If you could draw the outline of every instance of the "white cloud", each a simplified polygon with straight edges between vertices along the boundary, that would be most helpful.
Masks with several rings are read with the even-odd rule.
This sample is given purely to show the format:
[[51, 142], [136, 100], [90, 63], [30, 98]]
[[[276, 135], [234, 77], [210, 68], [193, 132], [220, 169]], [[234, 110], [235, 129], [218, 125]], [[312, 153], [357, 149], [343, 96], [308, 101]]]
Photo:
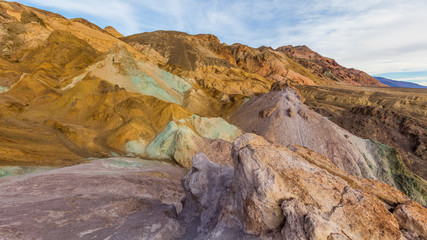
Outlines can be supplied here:
[[73, 15], [73, 17], [84, 17], [88, 16], [98, 18], [106, 23], [105, 25], [111, 25], [112, 23], [121, 28], [123, 32], [132, 33], [138, 31], [139, 25], [136, 18], [137, 14], [136, 9], [131, 6], [130, 2], [115, 0], [110, 0], [106, 1], [102, 0], [77, 0], [73, 1], [67, 0], [23, 0], [19, 2], [33, 6], [34, 5], [42, 7], [53, 8]]
[[[427, 69], [427, 31], [425, 30], [427, 2], [423, 1], [332, 1], [328, 4], [324, 4], [304, 14], [317, 16], [309, 17], [300, 24], [282, 29], [280, 35], [285, 37], [294, 31], [303, 31], [294, 35], [289, 41], [293, 44], [305, 44], [324, 55], [334, 58], [343, 65], [360, 69], [372, 74], [399, 71], [414, 71]], [[318, 16], [316, 14], [329, 10], [329, 13]]]
[[419, 71], [427, 69], [427, 31], [425, 30], [427, 21], [427, 1], [423, 0], [351, 0], [299, 0], [246, 1], [240, 0], [155, 0], [131, 0], [125, 1], [109, 0], [23, 0], [22, 3], [54, 8], [59, 10], [80, 14], [92, 21], [91, 17], [98, 18], [107, 25], [112, 25], [126, 35], [139, 32], [159, 30], [177, 30], [192, 33], [211, 33], [219, 36], [222, 41], [229, 43], [239, 42], [253, 46], [269, 45], [276, 47], [289, 44], [296, 45], [304, 44], [323, 55], [335, 59], [344, 66], [360, 69], [372, 74], [401, 71]]

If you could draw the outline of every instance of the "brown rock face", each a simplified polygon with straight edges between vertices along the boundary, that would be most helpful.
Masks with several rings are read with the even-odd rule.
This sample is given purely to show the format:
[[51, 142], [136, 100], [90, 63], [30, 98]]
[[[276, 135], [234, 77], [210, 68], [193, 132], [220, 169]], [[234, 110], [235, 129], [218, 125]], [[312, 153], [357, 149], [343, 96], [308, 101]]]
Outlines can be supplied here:
[[279, 48], [276, 50], [268, 47], [252, 48], [248, 46], [240, 44], [234, 44], [230, 46], [220, 43], [218, 39], [212, 35], [189, 35], [185, 33], [168, 31], [158, 31], [156, 32], [139, 34], [123, 38], [123, 40], [133, 46], [148, 45], [156, 50], [161, 55], [167, 59], [168, 64], [187, 71], [194, 71], [211, 72], [213, 66], [218, 71], [223, 71], [220, 67], [227, 67], [238, 68], [248, 73], [256, 74], [274, 81], [282, 81], [288, 79], [300, 84], [313, 85], [317, 84], [324, 85], [329, 84], [366, 85], [374, 85], [385, 86], [372, 77], [365, 73], [354, 69], [348, 69], [339, 65], [333, 60], [322, 56], [312, 51], [306, 47], [295, 47], [287, 46]]
[[122, 40], [140, 51], [148, 54], [152, 57], [159, 55], [164, 59], [164, 69], [181, 77], [194, 79], [198, 86], [210, 96], [219, 100], [240, 95], [250, 96], [254, 93], [264, 92], [268, 91], [272, 82], [270, 79], [266, 79], [256, 74], [249, 73], [237, 67], [233, 54], [228, 48], [226, 44], [221, 44], [216, 36], [207, 34], [191, 35], [182, 32], [170, 31], [157, 31], [155, 32], [138, 34], [122, 38]]
[[386, 86], [374, 78], [363, 72], [352, 68], [348, 69], [338, 64], [335, 60], [325, 57], [324, 57], [308, 48], [307, 46], [298, 46], [294, 47], [290, 46], [284, 46], [279, 48], [276, 50], [285, 53], [289, 57], [300, 64], [308, 69], [310, 69], [313, 74], [323, 78], [326, 77], [332, 79], [335, 83], [339, 83], [347, 85], [367, 85]]
[[206, 34], [194, 35], [190, 35], [186, 33], [173, 31], [158, 31], [150, 33], [143, 33], [130, 36], [122, 39], [131, 45], [140, 44], [145, 45], [149, 45], [162, 55], [167, 58], [168, 64], [177, 66], [185, 70], [195, 70], [199, 67], [213, 65], [231, 67], [235, 67], [234, 59], [230, 51], [221, 44], [216, 36]]
[[426, 237], [424, 228], [426, 209], [414, 202], [409, 200], [400, 192], [385, 184], [376, 181], [354, 177], [339, 169], [326, 158], [307, 149], [296, 146], [292, 147], [293, 151], [284, 147], [270, 144], [261, 137], [251, 134], [244, 134], [233, 143], [232, 155], [234, 162], [234, 174], [231, 168], [211, 163], [203, 154], [195, 156], [192, 169], [183, 180], [186, 196], [184, 202], [184, 208], [180, 216], [183, 225], [189, 226], [183, 238], [208, 239], [379, 239], [401, 239], [401, 237], [413, 236], [421, 239]]
[[282, 48], [277, 50], [267, 47], [253, 48], [240, 44], [234, 44], [230, 46], [223, 44], [213, 35], [190, 35], [185, 33], [172, 31], [158, 31], [133, 35], [121, 39], [138, 50], [157, 59], [159, 54], [164, 60], [163, 69], [183, 77], [193, 78], [204, 89], [212, 96], [210, 91], [214, 90], [224, 94], [241, 94], [248, 96], [254, 93], [266, 92], [274, 81], [291, 81], [295, 83], [307, 85], [326, 85], [337, 84], [360, 85], [381, 85], [377, 80], [362, 72], [342, 67], [337, 64], [331, 59], [327, 59], [317, 54], [308, 54], [309, 60], [325, 62], [333, 61], [336, 65], [324, 66], [301, 64], [292, 56], [287, 54]]
[[258, 74], [259, 75], [270, 79], [274, 81], [283, 81], [289, 79], [296, 83], [312, 85], [317, 84], [326, 84], [329, 79], [322, 79], [311, 74], [312, 73], [282, 53], [267, 47], [253, 48], [240, 44], [234, 44], [228, 47], [230, 49], [234, 56], [237, 66], [245, 71]]
[[111, 35], [117, 38], [120, 38], [125, 37], [113, 27], [112, 26], [108, 26], [103, 29]]

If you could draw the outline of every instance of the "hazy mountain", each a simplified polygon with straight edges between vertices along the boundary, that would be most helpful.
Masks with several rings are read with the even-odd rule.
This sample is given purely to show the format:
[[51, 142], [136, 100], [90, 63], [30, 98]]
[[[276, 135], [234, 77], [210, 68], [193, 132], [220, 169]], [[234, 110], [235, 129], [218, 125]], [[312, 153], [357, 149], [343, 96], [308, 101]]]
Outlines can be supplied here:
[[414, 83], [403, 81], [401, 81], [393, 80], [381, 77], [373, 77], [382, 83], [391, 87], [409, 88], [427, 88], [427, 86], [425, 86]]

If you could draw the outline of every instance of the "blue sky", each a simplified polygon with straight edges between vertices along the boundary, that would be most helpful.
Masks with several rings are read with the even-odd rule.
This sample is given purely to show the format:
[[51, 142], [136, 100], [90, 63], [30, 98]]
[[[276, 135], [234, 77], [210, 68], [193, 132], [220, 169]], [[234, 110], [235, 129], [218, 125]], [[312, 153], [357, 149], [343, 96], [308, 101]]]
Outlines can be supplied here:
[[187, 32], [191, 34], [211, 33], [219, 37], [220, 41], [230, 44], [237, 42], [254, 47], [265, 46], [279, 47], [285, 45], [305, 45], [325, 56], [336, 59], [341, 65], [362, 70], [372, 75], [413, 82], [427, 85], [427, 0], [303, 0], [261, 1], [249, 0], [245, 1], [235, 0], [126, 0], [17, 0], [24, 4], [59, 13], [69, 18], [82, 17], [102, 27], [110, 25], [125, 35], [156, 30], [175, 30]]

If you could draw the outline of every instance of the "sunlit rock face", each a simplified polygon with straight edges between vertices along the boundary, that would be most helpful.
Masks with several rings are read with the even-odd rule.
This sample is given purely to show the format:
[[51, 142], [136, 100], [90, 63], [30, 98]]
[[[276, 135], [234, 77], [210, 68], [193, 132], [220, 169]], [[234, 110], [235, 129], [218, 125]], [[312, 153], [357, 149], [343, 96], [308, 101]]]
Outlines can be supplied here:
[[324, 78], [328, 78], [332, 80], [335, 84], [339, 83], [347, 85], [376, 86], [386, 86], [371, 76], [362, 71], [350, 68], [346, 68], [340, 65], [334, 60], [320, 55], [304, 45], [302, 46], [288, 46], [278, 47], [277, 51], [285, 53], [287, 56], [301, 65], [306, 67], [311, 70], [314, 75], [318, 75]]
[[[234, 166], [213, 163], [203, 154], [196, 155], [190, 172], [171, 163], [124, 158], [115, 158], [95, 160], [89, 163], [17, 177], [7, 177], [0, 180], [1, 223], [0, 234], [8, 239], [34, 238], [51, 239], [61, 236], [65, 238], [92, 238], [133, 239], [137, 238], [158, 239], [354, 239], [424, 239], [426, 235], [426, 218], [427, 210], [395, 189], [378, 181], [355, 177], [336, 167], [329, 159], [306, 148], [295, 146], [288, 148], [270, 143], [261, 137], [253, 134], [244, 134], [234, 141], [231, 153]], [[45, 226], [56, 226], [49, 231], [45, 231]]]
[[183, 185], [186, 193], [183, 210], [180, 215], [180, 219], [187, 228], [184, 238], [191, 239], [395, 239], [421, 239], [426, 237], [425, 227], [427, 210], [389, 185], [373, 180], [355, 177], [338, 168], [327, 158], [303, 147], [295, 146], [289, 148], [269, 143], [262, 137], [252, 134], [244, 134], [233, 142], [232, 153], [234, 168], [213, 163], [203, 154], [196, 155], [193, 160], [193, 167], [183, 180]]
[[[121, 39], [140, 51], [154, 57], [158, 55], [163, 57], [165, 63], [172, 72], [196, 78], [203, 78], [203, 84], [225, 93], [237, 93], [244, 94], [254, 91], [266, 91], [274, 81], [281, 81], [289, 79], [295, 83], [307, 85], [331, 85], [335, 84], [356, 85], [367, 85], [386, 86], [364, 72], [341, 66], [332, 59], [324, 57], [305, 46], [285, 46], [274, 49], [270, 47], [264, 47], [254, 48], [238, 43], [231, 45], [223, 43], [215, 36], [207, 34], [190, 35], [182, 32], [172, 31], [157, 31], [137, 34]], [[244, 77], [247, 81], [239, 81]], [[235, 81], [229, 81], [232, 77]], [[233, 71], [226, 70], [231, 68]], [[248, 89], [250, 85], [252, 89]]]

